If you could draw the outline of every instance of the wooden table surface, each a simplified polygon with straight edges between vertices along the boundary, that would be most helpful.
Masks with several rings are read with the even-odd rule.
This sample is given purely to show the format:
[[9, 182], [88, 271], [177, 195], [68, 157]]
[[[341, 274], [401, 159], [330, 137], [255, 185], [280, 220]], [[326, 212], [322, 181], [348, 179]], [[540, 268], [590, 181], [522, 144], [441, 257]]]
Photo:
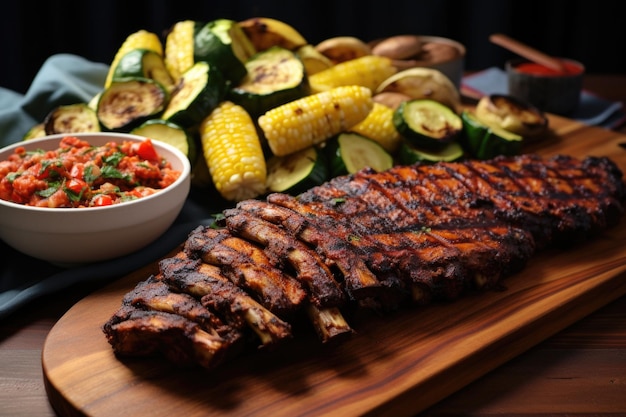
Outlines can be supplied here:
[[[585, 416], [626, 416], [626, 297], [622, 297], [595, 312], [462, 389], [424, 412], [422, 416], [522, 416], [539, 415], [562, 416], [570, 415]], [[60, 293], [35, 301], [8, 317], [0, 320], [0, 416], [57, 416], [48, 401], [43, 384], [41, 362], [42, 347], [48, 333], [60, 317], [73, 305], [98, 287], [82, 285]], [[586, 89], [608, 99], [626, 102], [626, 75], [590, 76], [585, 79]], [[618, 129], [626, 134], [626, 126]]]

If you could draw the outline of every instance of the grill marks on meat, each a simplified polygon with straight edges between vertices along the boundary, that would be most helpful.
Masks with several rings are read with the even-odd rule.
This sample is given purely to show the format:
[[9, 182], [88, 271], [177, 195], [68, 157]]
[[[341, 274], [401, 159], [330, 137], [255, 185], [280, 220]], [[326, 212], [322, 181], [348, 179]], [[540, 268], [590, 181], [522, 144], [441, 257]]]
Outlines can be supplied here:
[[412, 294], [413, 301], [426, 303], [433, 299], [454, 299], [469, 290], [479, 288], [492, 288], [505, 276], [521, 268], [532, 253], [534, 248], [531, 236], [521, 230], [497, 223], [493, 224], [484, 223], [479, 226], [470, 224], [466, 227], [427, 229], [386, 234], [381, 233], [354, 240], [353, 244], [364, 253], [368, 254], [368, 266], [382, 276], [404, 277], [401, 287]]
[[624, 185], [621, 179], [621, 173], [614, 164], [605, 158], [588, 158], [581, 162], [571, 157], [561, 156], [545, 161], [536, 156], [527, 156], [514, 159], [502, 159], [496, 165], [474, 160], [460, 165], [453, 174], [474, 190], [478, 197], [488, 202], [498, 217], [532, 232], [539, 248], [551, 243], [558, 244], [582, 240], [616, 223], [623, 212]]
[[173, 292], [169, 286], [163, 281], [155, 276], [151, 276], [146, 280], [140, 283], [130, 292], [123, 299], [121, 304], [145, 309], [175, 314], [182, 316], [192, 321], [197, 323], [206, 331], [210, 333], [227, 339], [233, 342], [237, 340], [240, 336], [240, 332], [235, 332], [232, 327], [227, 325], [218, 317], [205, 308], [197, 299], [186, 293]]
[[[333, 223], [337, 238], [351, 243], [351, 249], [381, 281], [382, 287], [412, 295], [413, 300], [425, 303], [434, 298], [454, 299], [470, 288], [491, 288], [504, 276], [520, 268], [534, 251], [534, 240], [529, 232], [500, 220], [486, 205], [476, 201], [475, 195], [443, 166], [425, 166], [421, 167], [397, 167], [383, 173], [364, 170], [351, 177], [338, 177], [325, 186], [315, 188], [301, 195], [298, 199], [275, 193], [267, 198], [270, 203], [299, 212], [313, 224], [319, 219], [323, 223]], [[378, 289], [377, 296], [383, 295]]]
[[104, 331], [117, 354], [139, 355], [159, 352], [179, 363], [197, 363], [210, 369], [254, 340], [267, 348], [293, 336], [292, 322], [301, 314], [308, 318], [324, 343], [353, 333], [341, 311], [360, 306], [393, 309], [405, 304], [424, 304], [434, 300], [452, 300], [471, 290], [493, 288], [505, 277], [523, 268], [537, 248], [584, 239], [616, 223], [623, 214], [626, 193], [621, 171], [609, 159], [589, 157], [581, 161], [564, 155], [545, 160], [531, 154], [510, 158], [500, 157], [490, 161], [472, 161], [395, 167], [380, 174], [367, 169], [350, 176], [338, 177], [297, 197], [272, 193], [264, 201], [246, 200], [223, 212], [224, 218], [219, 229], [201, 226], [191, 232], [179, 254], [159, 261], [159, 273], [141, 283], [124, 297], [120, 310], [104, 325]]
[[270, 346], [292, 336], [291, 325], [280, 318], [258, 302], [254, 298], [223, 275], [218, 267], [207, 264], [198, 259], [190, 259], [185, 252], [180, 251], [176, 256], [163, 259], [159, 264], [162, 278], [173, 291], [188, 293], [200, 300], [203, 306], [221, 317], [234, 331], [243, 332], [245, 328], [251, 329], [260, 340], [263, 346]]
[[203, 329], [201, 325], [180, 315], [156, 310], [147, 310], [124, 304], [105, 324], [103, 328], [109, 343], [114, 347], [116, 354], [123, 356], [146, 356], [156, 354], [161, 354], [174, 363], [186, 365], [199, 365], [210, 369], [220, 363], [232, 352], [228, 341], [214, 334]]
[[250, 213], [262, 219], [281, 226], [295, 238], [305, 243], [319, 253], [329, 267], [338, 268], [343, 279], [344, 290], [353, 297], [358, 299], [370, 295], [375, 295], [382, 285], [372, 271], [366, 266], [364, 261], [345, 238], [345, 233], [341, 233], [336, 227], [340, 226], [331, 219], [326, 219], [305, 213], [302, 214], [290, 209], [288, 204], [280, 203], [281, 199], [297, 204], [293, 197], [281, 194], [275, 194], [268, 197], [274, 200], [269, 203], [256, 200], [249, 200], [238, 203], [237, 207]]
[[258, 295], [265, 306], [275, 313], [287, 313], [295, 311], [305, 299], [306, 293], [296, 280], [279, 270], [262, 250], [247, 240], [233, 236], [227, 229], [215, 229], [208, 227], [197, 227], [190, 235], [185, 243], [185, 252], [192, 258], [199, 258], [209, 264], [219, 266], [235, 285], [253, 292]]
[[[549, 243], [569, 241], [573, 237], [584, 238], [616, 222], [623, 212], [624, 186], [619, 169], [608, 159], [590, 157], [582, 161], [566, 156], [558, 156], [546, 161], [535, 155], [524, 155], [516, 158], [498, 158], [492, 161], [470, 161], [413, 167], [399, 166], [381, 174], [366, 170], [349, 177], [336, 178], [324, 186], [311, 189], [299, 197], [297, 203], [281, 195], [274, 200], [278, 204], [296, 207], [300, 212], [333, 217], [350, 216], [350, 221], [369, 229], [386, 231], [390, 228], [401, 228], [420, 223], [427, 228], [442, 224], [464, 224], [467, 220], [496, 218], [531, 232], [539, 247]], [[386, 221], [373, 217], [374, 212], [386, 217]]]
[[288, 264], [295, 270], [294, 275], [309, 291], [309, 301], [318, 306], [341, 306], [345, 301], [345, 294], [331, 271], [319, 255], [294, 237], [287, 230], [253, 215], [247, 211], [233, 209], [224, 211], [227, 229], [243, 238], [261, 244], [270, 255], [275, 264], [282, 265], [283, 271]]

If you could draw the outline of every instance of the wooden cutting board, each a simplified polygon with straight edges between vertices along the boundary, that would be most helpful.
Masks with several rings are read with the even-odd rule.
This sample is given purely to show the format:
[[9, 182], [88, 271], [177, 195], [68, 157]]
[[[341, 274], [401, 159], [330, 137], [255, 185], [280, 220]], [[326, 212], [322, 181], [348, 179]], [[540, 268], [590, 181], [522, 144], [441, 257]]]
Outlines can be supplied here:
[[[410, 416], [423, 410], [536, 344], [626, 293], [626, 222], [625, 218], [619, 226], [584, 244], [568, 250], [553, 249], [537, 254], [523, 271], [505, 280], [504, 290], [469, 295], [455, 302], [405, 310], [383, 317], [361, 316], [348, 319], [357, 332], [354, 337], [337, 345], [321, 346], [312, 332], [305, 332], [274, 352], [253, 352], [211, 371], [179, 368], [159, 358], [117, 359], [100, 328], [117, 309], [124, 294], [155, 270], [156, 265], [150, 265], [81, 300], [61, 318], [48, 335], [42, 354], [43, 373], [49, 400], [60, 415], [121, 416], [309, 416], [336, 415], [344, 417], [361, 415]], [[626, 150], [618, 146], [626, 137], [615, 132], [583, 125], [564, 118], [550, 117], [554, 136], [527, 149], [545, 154], [565, 153], [577, 156], [609, 156], [626, 172]]]

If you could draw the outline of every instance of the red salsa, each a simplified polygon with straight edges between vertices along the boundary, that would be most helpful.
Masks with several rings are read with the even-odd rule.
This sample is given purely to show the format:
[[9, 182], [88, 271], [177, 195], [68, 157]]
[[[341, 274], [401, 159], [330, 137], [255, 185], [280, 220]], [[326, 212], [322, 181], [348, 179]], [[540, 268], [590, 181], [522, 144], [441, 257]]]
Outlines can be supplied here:
[[580, 74], [583, 70], [580, 66], [570, 62], [562, 61], [564, 71], [559, 71], [534, 62], [525, 62], [515, 66], [516, 70], [520, 72], [537, 75], [548, 76], [552, 76], [573, 75]]
[[60, 142], [59, 149], [47, 151], [42, 150], [28, 151], [23, 147], [18, 147], [8, 160], [0, 161], [0, 199], [30, 206], [60, 208], [74, 208], [106, 206], [136, 199], [153, 194], [175, 182], [181, 173], [173, 169], [170, 163], [158, 154], [149, 138], [142, 142], [125, 141], [118, 143], [113, 141], [101, 146], [92, 146], [88, 142], [73, 136], [66, 136]]

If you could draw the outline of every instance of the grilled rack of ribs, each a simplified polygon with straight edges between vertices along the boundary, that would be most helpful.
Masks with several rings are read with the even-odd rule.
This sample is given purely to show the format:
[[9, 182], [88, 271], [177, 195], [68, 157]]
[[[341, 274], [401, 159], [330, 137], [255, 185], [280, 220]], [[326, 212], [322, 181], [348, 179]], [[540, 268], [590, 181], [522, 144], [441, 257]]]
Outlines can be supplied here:
[[125, 296], [119, 310], [102, 326], [108, 340], [118, 355], [145, 355], [157, 352], [180, 364], [193, 363], [210, 369], [252, 344], [268, 348], [293, 337], [293, 323], [300, 323], [301, 316], [311, 323], [322, 342], [339, 339], [354, 333], [343, 313], [356, 308], [374, 308], [383, 311], [440, 300], [452, 300], [470, 291], [491, 289], [506, 277], [522, 269], [535, 251], [550, 245], [570, 244], [590, 237], [618, 222], [623, 214], [626, 190], [620, 169], [607, 158], [589, 157], [581, 160], [561, 155], [544, 159], [535, 155], [499, 157], [489, 161], [469, 161], [395, 167], [382, 173], [367, 169], [352, 175], [339, 177], [294, 197], [278, 193], [268, 195], [265, 200], [246, 200], [222, 212], [223, 218], [216, 227], [200, 226], [191, 232], [178, 253], [159, 262], [159, 273], [147, 278]]

